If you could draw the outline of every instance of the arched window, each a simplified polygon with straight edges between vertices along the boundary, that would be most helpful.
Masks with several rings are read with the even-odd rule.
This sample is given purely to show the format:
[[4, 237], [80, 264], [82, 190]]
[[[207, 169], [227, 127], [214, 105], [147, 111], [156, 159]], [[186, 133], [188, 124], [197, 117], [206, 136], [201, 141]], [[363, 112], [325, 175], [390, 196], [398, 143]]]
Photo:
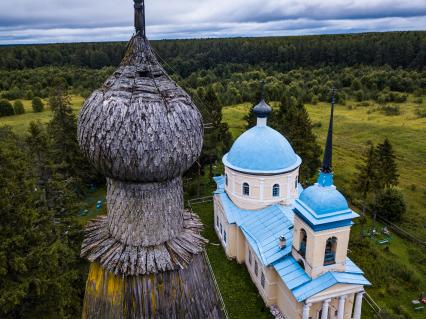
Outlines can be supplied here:
[[337, 247], [337, 238], [335, 237], [330, 237], [332, 238], [328, 238], [326, 244], [324, 260], [324, 265], [328, 265], [335, 264], [336, 251]]
[[248, 183], [243, 183], [243, 195], [245, 196], [249, 196], [250, 194], [250, 187]]
[[300, 177], [296, 176], [295, 181], [295, 187], [297, 190], [298, 186], [299, 178]]
[[280, 188], [279, 184], [275, 184], [274, 186], [273, 184], [272, 192], [272, 196], [275, 197], [279, 197], [280, 195]]
[[228, 176], [229, 175], [225, 174], [225, 181], [227, 187], [228, 185]]
[[304, 259], [306, 254], [307, 234], [306, 231], [303, 229], [301, 229], [300, 234], [300, 242], [299, 253]]

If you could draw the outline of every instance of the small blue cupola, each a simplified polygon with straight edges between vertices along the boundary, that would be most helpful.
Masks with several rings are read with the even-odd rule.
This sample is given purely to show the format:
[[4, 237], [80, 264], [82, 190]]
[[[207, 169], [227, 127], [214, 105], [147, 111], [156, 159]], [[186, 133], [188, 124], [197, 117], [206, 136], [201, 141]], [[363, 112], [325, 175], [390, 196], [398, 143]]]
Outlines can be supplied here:
[[319, 231], [339, 227], [348, 226], [352, 224], [352, 219], [360, 216], [351, 210], [346, 199], [336, 188], [333, 181], [332, 159], [333, 137], [334, 103], [335, 105], [335, 89], [333, 89], [333, 94], [331, 104], [331, 112], [328, 132], [324, 154], [323, 164], [316, 184], [305, 189], [301, 194], [299, 198], [295, 200], [295, 213], [311, 227], [315, 231]]
[[273, 110], [266, 102], [264, 98], [264, 81], [262, 84], [260, 102], [252, 109], [257, 119], [257, 125], [248, 130], [238, 137], [232, 146], [230, 151], [223, 158], [223, 162], [225, 166], [237, 171], [252, 174], [280, 174], [292, 171], [298, 168], [301, 164], [301, 159], [296, 153], [286, 138], [277, 131], [267, 125], [267, 120]]

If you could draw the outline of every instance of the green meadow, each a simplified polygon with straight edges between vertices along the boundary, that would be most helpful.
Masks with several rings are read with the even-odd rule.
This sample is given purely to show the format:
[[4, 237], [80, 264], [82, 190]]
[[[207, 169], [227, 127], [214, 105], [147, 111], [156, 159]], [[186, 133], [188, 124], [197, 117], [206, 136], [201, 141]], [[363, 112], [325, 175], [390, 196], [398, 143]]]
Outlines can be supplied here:
[[[43, 100], [44, 106], [44, 111], [39, 113], [34, 113], [32, 107], [32, 100], [20, 100], [23, 102], [25, 110], [25, 114], [5, 117], [0, 117], [0, 126], [6, 125], [12, 127], [15, 132], [19, 134], [25, 133], [27, 129], [30, 122], [39, 120], [43, 123], [49, 122], [52, 116], [52, 113], [49, 108], [47, 100]], [[74, 95], [70, 97], [73, 110], [77, 115], [84, 102], [84, 97]], [[11, 101], [12, 104], [15, 101]]]

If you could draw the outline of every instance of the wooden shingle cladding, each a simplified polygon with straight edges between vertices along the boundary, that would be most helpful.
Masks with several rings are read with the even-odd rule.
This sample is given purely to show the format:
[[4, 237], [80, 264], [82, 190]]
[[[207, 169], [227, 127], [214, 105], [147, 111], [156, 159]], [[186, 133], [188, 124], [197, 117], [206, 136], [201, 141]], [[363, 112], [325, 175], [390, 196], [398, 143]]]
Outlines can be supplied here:
[[92, 262], [86, 289], [83, 318], [223, 318], [222, 308], [217, 290], [203, 254], [205, 240], [201, 235], [202, 224], [196, 215], [184, 210], [182, 175], [194, 163], [201, 153], [203, 138], [203, 127], [201, 115], [188, 94], [173, 81], [159, 64], [148, 41], [141, 33], [137, 33], [130, 41], [123, 61], [115, 73], [107, 80], [102, 88], [94, 92], [84, 105], [78, 120], [78, 139], [83, 152], [89, 160], [107, 179], [107, 215], [98, 218], [88, 224], [81, 254]]

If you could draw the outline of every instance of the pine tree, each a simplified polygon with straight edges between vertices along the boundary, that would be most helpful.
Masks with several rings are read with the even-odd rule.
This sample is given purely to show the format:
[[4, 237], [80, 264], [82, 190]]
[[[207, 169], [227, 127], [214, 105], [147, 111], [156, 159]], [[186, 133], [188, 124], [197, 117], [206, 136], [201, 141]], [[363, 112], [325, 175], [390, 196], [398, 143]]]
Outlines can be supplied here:
[[51, 172], [49, 158], [50, 157], [49, 150], [49, 143], [47, 134], [43, 125], [40, 121], [34, 122], [33, 120], [29, 125], [28, 131], [29, 135], [27, 136], [26, 140], [30, 153], [32, 157], [32, 166], [34, 170], [37, 177], [37, 183], [42, 189], [47, 182], [51, 175]]
[[406, 204], [402, 192], [398, 189], [396, 187], [390, 186], [378, 192], [373, 200], [370, 205], [370, 210], [379, 216], [393, 222], [401, 220], [406, 211]]
[[297, 154], [303, 159], [302, 165], [300, 171], [300, 179], [303, 184], [308, 184], [315, 176], [321, 164], [320, 160], [321, 150], [315, 135], [312, 130], [312, 124], [307, 111], [302, 102], [296, 102], [294, 98], [283, 96], [280, 103], [280, 107], [278, 113], [272, 116], [271, 126], [281, 133], [287, 138]]
[[207, 88], [206, 92], [199, 92], [198, 95], [201, 96], [203, 107], [201, 108], [203, 115], [203, 119], [206, 126], [205, 131], [203, 150], [200, 159], [201, 166], [209, 165], [210, 175], [213, 175], [212, 165], [224, 155], [231, 145], [232, 139], [230, 134], [228, 125], [222, 122], [222, 106], [221, 106], [217, 95], [211, 86]]
[[[0, 317], [7, 319], [20, 318], [25, 319], [34, 318], [38, 319], [69, 318], [79, 316], [81, 310], [80, 299], [84, 286], [82, 266], [79, 254], [81, 228], [77, 223], [71, 224], [58, 217], [64, 210], [76, 204], [75, 199], [67, 199], [67, 203], [50, 210], [45, 204], [35, 171], [30, 163], [30, 152], [25, 146], [25, 142], [6, 129], [0, 129], [0, 198], [0, 288]], [[62, 191], [57, 194], [64, 198]]]
[[[357, 170], [356, 176], [354, 180], [354, 190], [361, 196], [362, 204], [362, 218], [361, 222], [362, 228], [361, 236], [363, 236], [365, 220], [365, 216], [368, 203], [369, 194], [372, 194], [377, 187], [376, 152], [373, 144], [372, 143], [366, 151], [364, 155], [363, 163], [356, 166]], [[376, 218], [374, 214], [374, 222]]]
[[49, 99], [49, 104], [54, 116], [48, 125], [48, 132], [51, 144], [50, 147], [52, 161], [57, 167], [57, 173], [62, 174], [65, 179], [73, 178], [76, 184], [88, 183], [97, 179], [97, 176], [90, 164], [86, 161], [81, 153], [76, 137], [77, 133], [77, 123], [76, 118], [71, 107], [70, 97], [60, 89], [56, 89], [54, 94]]
[[376, 149], [377, 157], [377, 178], [380, 189], [398, 185], [398, 181], [399, 177], [397, 165], [395, 160], [396, 158], [393, 148], [387, 137], [382, 143], [377, 145]]
[[360, 194], [364, 202], [367, 200], [368, 194], [377, 188], [377, 156], [375, 148], [372, 143], [367, 150], [364, 155], [363, 163], [356, 166], [357, 170], [356, 176], [354, 180], [354, 190]]

